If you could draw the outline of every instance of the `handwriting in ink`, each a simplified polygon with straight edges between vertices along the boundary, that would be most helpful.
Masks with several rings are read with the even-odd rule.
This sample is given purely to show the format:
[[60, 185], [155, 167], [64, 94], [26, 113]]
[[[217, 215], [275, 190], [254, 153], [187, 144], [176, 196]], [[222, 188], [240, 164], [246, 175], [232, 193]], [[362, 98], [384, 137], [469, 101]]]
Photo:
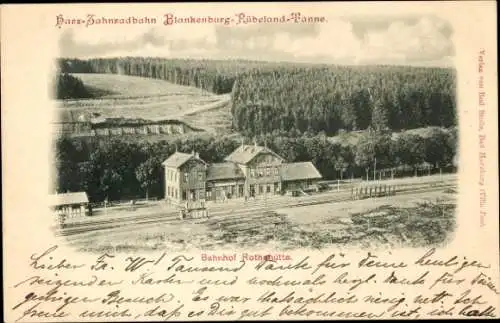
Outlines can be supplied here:
[[431, 289], [438, 284], [450, 284], [459, 285], [461, 284], [466, 280], [462, 278], [459, 279], [454, 276], [454, 275], [447, 272], [444, 272], [440, 277], [435, 280], [433, 284], [428, 288]]
[[127, 257], [125, 261], [129, 261], [129, 264], [126, 266], [125, 271], [128, 272], [133, 272], [139, 269], [145, 265], [148, 264], [158, 265], [164, 257], [165, 257], [166, 253], [163, 253], [159, 258], [155, 259], [149, 259], [149, 260], [144, 257]]
[[189, 262], [193, 261], [194, 257], [187, 257], [183, 255], [173, 257], [172, 262], [174, 263], [167, 267], [167, 271], [184, 272], [238, 272], [246, 266], [246, 262], [242, 260], [240, 265], [235, 267], [217, 266], [205, 266], [201, 267], [191, 266], [187, 266], [182, 262]]
[[222, 306], [219, 302], [215, 302], [210, 305], [210, 311], [207, 312], [207, 315], [210, 316], [228, 316], [235, 315], [236, 313], [234, 310], [234, 306], [230, 306], [232, 307], [230, 309], [222, 308]]
[[367, 256], [358, 262], [358, 267], [363, 268], [367, 267], [370, 268], [395, 268], [393, 269], [402, 268], [406, 268], [407, 264], [403, 262], [387, 262], [378, 260], [378, 256], [374, 255], [372, 255], [369, 251], [367, 255]]
[[38, 276], [32, 276], [14, 285], [13, 287], [16, 288], [22, 285], [26, 284], [30, 286], [34, 285], [51, 286], [55, 286], [56, 288], [63, 287], [80, 287], [103, 286], [113, 286], [122, 284], [124, 280], [118, 281], [109, 281], [104, 279], [100, 279], [94, 275], [88, 280], [74, 280], [68, 279], [64, 280], [60, 279], [47, 279], [37, 275]]
[[390, 284], [412, 285], [421, 285], [425, 283], [425, 279], [426, 277], [429, 273], [429, 271], [427, 271], [416, 278], [412, 279], [410, 278], [402, 277], [399, 273], [397, 276], [395, 271], [392, 271], [390, 275], [382, 282]]
[[[314, 274], [321, 268], [332, 269], [343, 268], [347, 267], [351, 265], [351, 264], [352, 263], [343, 261], [338, 263], [333, 261], [337, 255], [336, 254], [332, 254], [327, 258], [323, 261], [317, 265], [316, 269], [311, 273]], [[344, 254], [340, 253], [339, 256], [344, 258]]]
[[109, 266], [108, 262], [106, 261], [110, 258], [114, 258], [115, 256], [105, 253], [97, 258], [96, 263], [93, 265], [90, 266], [91, 270], [99, 271], [100, 270], [104, 270], [109, 267], [113, 270], [114, 268]]
[[106, 295], [107, 296], [102, 299], [101, 303], [105, 305], [117, 305], [134, 303], [139, 304], [167, 303], [171, 302], [175, 297], [173, 294], [162, 293], [161, 295], [154, 297], [139, 296], [135, 296], [130, 297], [122, 296], [122, 290], [115, 290]]
[[489, 289], [496, 294], [499, 294], [497, 288], [492, 280], [492, 278], [481, 272], [480, 274], [473, 279], [472, 278], [471, 285], [480, 285], [485, 286]]
[[459, 257], [455, 255], [446, 260], [438, 259], [432, 257], [435, 253], [435, 248], [433, 248], [428, 251], [421, 257], [415, 261], [415, 264], [422, 266], [452, 267], [456, 268], [454, 272], [455, 274], [461, 271], [466, 268], [472, 267], [481, 269], [482, 268], [490, 268], [491, 266], [483, 264], [475, 260], [470, 261], [469, 262], [465, 256], [463, 261], [459, 261]]
[[154, 272], [149, 272], [145, 273], [141, 273], [139, 278], [135, 280], [130, 281], [134, 285], [140, 284], [145, 285], [151, 285], [172, 284], [179, 285], [186, 284], [190, 284], [194, 282], [194, 280], [184, 280], [178, 279], [175, 273], [165, 278], [154, 278], [151, 276], [155, 274]]
[[61, 311], [70, 304], [83, 303], [92, 303], [96, 302], [101, 298], [92, 298], [84, 297], [70, 296], [66, 295], [66, 293], [62, 296], [57, 295], [59, 290], [53, 289], [42, 295], [38, 295], [33, 292], [28, 293], [24, 298], [24, 300], [16, 305], [12, 309], [14, 310], [20, 307], [29, 302], [54, 303], [62, 303], [57, 309], [56, 311]]
[[51, 254], [58, 248], [57, 244], [41, 253], [40, 255], [32, 254], [30, 258], [32, 261], [30, 265], [33, 268], [39, 270], [49, 270], [72, 269], [77, 269], [85, 266], [80, 264], [76, 265], [71, 264], [68, 260], [64, 259], [57, 261], [53, 262], [54, 260]]
[[298, 262], [295, 264], [291, 264], [285, 265], [281, 264], [277, 265], [274, 261], [266, 259], [263, 260], [258, 263], [255, 267], [256, 270], [264, 269], [265, 270], [299, 270], [297, 269], [307, 270], [312, 268], [308, 263], [309, 256], [306, 256], [306, 257], [302, 259]]

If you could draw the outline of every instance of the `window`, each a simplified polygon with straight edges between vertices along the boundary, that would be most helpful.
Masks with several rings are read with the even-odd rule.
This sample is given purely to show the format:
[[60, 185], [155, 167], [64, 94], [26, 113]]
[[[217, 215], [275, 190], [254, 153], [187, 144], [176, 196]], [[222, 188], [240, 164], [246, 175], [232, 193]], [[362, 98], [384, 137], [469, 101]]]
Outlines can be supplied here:
[[184, 190], [182, 192], [182, 199], [183, 201], [187, 199], [187, 192], [188, 191]]
[[266, 169], [266, 176], [270, 176], [271, 174], [271, 170], [268, 166]]
[[270, 193], [271, 191], [271, 185], [268, 185], [267, 188], [267, 193]]
[[198, 172], [198, 180], [201, 181], [202, 181], [203, 177], [203, 173], [202, 172]]
[[178, 196], [178, 189], [175, 189], [175, 197], [177, 200]]
[[170, 186], [167, 186], [167, 195], [170, 196]]
[[188, 181], [188, 173], [184, 173], [184, 182], [187, 183]]
[[259, 192], [261, 195], [264, 191], [264, 185], [260, 185], [259, 188]]
[[254, 169], [250, 169], [250, 175], [251, 177], [255, 177], [255, 170]]
[[261, 177], [265, 174], [264, 173], [261, 168], [260, 170], [259, 168], [258, 172], [258, 176]]
[[279, 170], [276, 166], [276, 168], [274, 168], [274, 175], [277, 175], [275, 176], [279, 175]]

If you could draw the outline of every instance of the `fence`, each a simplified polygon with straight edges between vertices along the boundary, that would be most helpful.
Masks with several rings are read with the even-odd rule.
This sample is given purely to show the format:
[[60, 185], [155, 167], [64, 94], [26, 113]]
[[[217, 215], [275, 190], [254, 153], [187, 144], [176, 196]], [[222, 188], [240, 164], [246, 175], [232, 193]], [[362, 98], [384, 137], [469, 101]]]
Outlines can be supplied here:
[[410, 177], [414, 177], [434, 175], [441, 174], [450, 173], [454, 173], [457, 171], [457, 167], [453, 166], [439, 167], [431, 166], [423, 167], [402, 167], [385, 169], [377, 170], [375, 174], [374, 174], [373, 170], [367, 172], [367, 175], [365, 175], [364, 180], [379, 180], [399, 178]]
[[378, 185], [361, 187], [353, 188], [351, 190], [351, 198], [354, 200], [367, 198], [374, 197], [391, 196], [396, 194], [396, 187], [393, 185], [389, 185], [383, 184], [385, 185]]
[[96, 202], [90, 203], [91, 208], [95, 209], [96, 208], [112, 207], [117, 206], [121, 206], [139, 204], [144, 203], [150, 201], [156, 201], [159, 199], [156, 197], [152, 197], [147, 199], [143, 197], [139, 197], [141, 198], [135, 198], [123, 200], [109, 201], [106, 204], [104, 201], [100, 202]]

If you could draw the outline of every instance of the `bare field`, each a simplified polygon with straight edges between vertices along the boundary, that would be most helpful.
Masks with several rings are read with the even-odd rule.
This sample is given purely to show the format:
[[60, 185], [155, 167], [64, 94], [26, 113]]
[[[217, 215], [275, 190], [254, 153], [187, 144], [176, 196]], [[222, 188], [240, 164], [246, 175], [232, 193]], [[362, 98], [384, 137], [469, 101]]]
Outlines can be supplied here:
[[111, 93], [101, 98], [123, 98], [144, 97], [161, 96], [166, 95], [171, 96], [190, 95], [211, 95], [210, 93], [194, 87], [183, 86], [174, 84], [163, 80], [143, 77], [114, 74], [80, 73], [71, 75], [79, 78], [83, 81], [84, 85], [102, 90]]
[[[215, 95], [203, 90], [193, 87], [177, 85], [166, 81], [156, 79], [110, 74], [83, 74], [73, 74], [82, 80], [85, 85], [106, 94], [98, 98], [92, 99], [69, 100], [59, 101], [59, 108], [67, 110], [81, 111], [88, 113], [98, 113], [105, 117], [111, 117], [140, 118], [153, 120], [170, 119], [178, 119], [189, 123], [191, 119], [197, 120], [195, 127], [205, 129], [209, 131], [215, 131], [209, 124], [222, 125], [220, 124], [230, 125], [230, 115], [227, 105], [229, 101], [229, 95]], [[209, 119], [208, 124], [204, 121]]]
[[224, 105], [224, 106], [209, 110], [201, 111], [193, 114], [185, 115], [180, 119], [195, 128], [203, 129], [217, 134], [229, 134], [233, 132], [231, 127], [232, 123], [232, 119], [229, 104]]

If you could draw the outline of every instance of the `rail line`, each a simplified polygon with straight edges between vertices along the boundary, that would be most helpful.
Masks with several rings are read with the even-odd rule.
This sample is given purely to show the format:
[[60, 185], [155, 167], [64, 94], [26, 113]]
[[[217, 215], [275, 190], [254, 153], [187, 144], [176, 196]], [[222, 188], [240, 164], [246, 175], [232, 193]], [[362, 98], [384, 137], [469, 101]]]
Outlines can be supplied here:
[[[157, 215], [162, 217], [166, 215], [173, 214], [178, 215], [177, 210], [172, 211], [161, 212], [149, 212], [128, 216], [122, 216], [118, 217], [114, 216], [103, 220], [93, 220], [68, 224], [68, 228], [73, 228], [90, 225], [104, 225], [110, 223], [116, 223], [116, 220], [124, 222], [125, 221], [132, 221], [146, 219]], [[312, 199], [310, 200], [324, 199], [328, 201], [332, 201], [342, 195], [350, 194], [350, 189], [353, 187], [344, 187], [338, 191], [331, 191], [315, 195], [298, 197], [294, 199], [294, 203], [303, 199]], [[290, 200], [284, 200], [281, 198], [272, 197], [267, 200], [251, 200], [242, 204], [237, 205], [237, 209], [245, 208], [247, 210], [254, 208], [258, 208], [267, 202], [267, 206], [274, 206], [280, 204], [289, 204]], [[437, 182], [421, 182], [403, 185], [398, 185], [399, 193], [406, 191], [409, 187], [414, 190], [420, 187], [425, 187], [438, 185], [455, 182], [454, 180], [447, 180], [449, 181]], [[222, 204], [216, 204], [210, 207], [211, 211], [211, 215], [217, 214], [221, 210], [228, 210], [228, 208], [234, 208], [234, 205]], [[126, 207], [120, 206], [121, 210]]]
[[[210, 219], [199, 219], [187, 220], [190, 223], [202, 223], [209, 224], [216, 219], [222, 224], [229, 219], [234, 219], [235, 216], [249, 216], [264, 211], [270, 211], [271, 209], [300, 207], [339, 202], [352, 201], [350, 191], [339, 192], [334, 196], [314, 196], [315, 198], [306, 197], [296, 203], [290, 204], [290, 201], [259, 201], [261, 203], [248, 207], [242, 206], [239, 208], [229, 209], [223, 206], [219, 207], [220, 210], [215, 210], [210, 212]], [[121, 228], [119, 229], [130, 228], [132, 232], [139, 226], [180, 223], [185, 220], [179, 220], [177, 211], [165, 213], [156, 213], [140, 216], [129, 217], [125, 219], [118, 218], [75, 224], [67, 228], [56, 230], [56, 235], [61, 236], [69, 236], [98, 231], [106, 231]], [[456, 183], [440, 183], [424, 187], [410, 188], [397, 192], [396, 196], [407, 195], [429, 192], [438, 191], [448, 188], [456, 187]]]

